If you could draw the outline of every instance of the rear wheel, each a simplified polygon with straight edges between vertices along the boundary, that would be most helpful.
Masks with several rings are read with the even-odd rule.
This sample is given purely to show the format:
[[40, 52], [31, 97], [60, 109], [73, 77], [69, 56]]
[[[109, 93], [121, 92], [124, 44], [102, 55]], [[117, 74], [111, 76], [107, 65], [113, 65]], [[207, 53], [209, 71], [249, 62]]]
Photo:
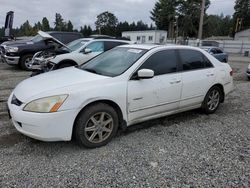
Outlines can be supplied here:
[[87, 107], [85, 110], [80, 113], [78, 118], [77, 118], [74, 130], [74, 136], [76, 140], [79, 144], [89, 148], [93, 148], [98, 147], [105, 145], [116, 135], [118, 128], [119, 121], [118, 120], [118, 116], [116, 112], [112, 107], [108, 105], [103, 103], [99, 103], [92, 106]]
[[20, 63], [20, 67], [24, 70], [31, 70], [32, 61], [33, 55], [31, 54], [26, 54], [28, 55], [23, 55], [25, 56], [21, 57]]
[[250, 80], [250, 76], [248, 76], [248, 80]]
[[211, 88], [206, 95], [205, 99], [204, 99], [202, 107], [203, 111], [207, 114], [211, 114], [215, 112], [218, 108], [222, 99], [222, 93], [221, 89], [217, 86], [215, 86]]

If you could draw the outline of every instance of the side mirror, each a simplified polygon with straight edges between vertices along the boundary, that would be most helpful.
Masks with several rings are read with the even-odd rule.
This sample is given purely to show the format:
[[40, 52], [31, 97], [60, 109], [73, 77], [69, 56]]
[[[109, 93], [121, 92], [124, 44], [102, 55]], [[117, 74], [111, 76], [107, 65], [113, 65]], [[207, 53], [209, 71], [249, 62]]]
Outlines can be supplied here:
[[84, 54], [88, 54], [92, 52], [92, 50], [88, 48], [85, 48], [83, 51]]
[[138, 71], [137, 74], [139, 79], [149, 79], [154, 77], [154, 71], [149, 69], [142, 69]]

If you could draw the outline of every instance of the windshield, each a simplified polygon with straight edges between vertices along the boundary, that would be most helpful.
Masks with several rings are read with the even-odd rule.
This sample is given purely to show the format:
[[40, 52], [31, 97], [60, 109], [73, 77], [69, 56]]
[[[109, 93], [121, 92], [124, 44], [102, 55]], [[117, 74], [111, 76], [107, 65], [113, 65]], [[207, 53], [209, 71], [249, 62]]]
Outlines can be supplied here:
[[39, 34], [37, 35], [33, 38], [30, 40], [35, 43], [43, 40], [43, 39]]
[[89, 42], [89, 40], [85, 40], [80, 39], [76, 40], [75, 40], [67, 44], [66, 46], [73, 51], [77, 50], [78, 49], [84, 45], [88, 42]]
[[147, 52], [147, 50], [131, 48], [119, 47], [117, 47], [98, 56], [87, 63], [80, 66], [80, 69], [88, 71], [94, 73], [107, 76], [114, 77], [119, 75], [126, 71], [129, 67], [133, 65], [137, 60]]

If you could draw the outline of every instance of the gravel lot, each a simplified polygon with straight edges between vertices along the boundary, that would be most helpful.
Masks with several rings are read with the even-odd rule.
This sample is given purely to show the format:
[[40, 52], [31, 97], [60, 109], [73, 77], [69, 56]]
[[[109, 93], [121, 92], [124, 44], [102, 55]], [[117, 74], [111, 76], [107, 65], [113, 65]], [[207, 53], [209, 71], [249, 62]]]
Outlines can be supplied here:
[[245, 71], [248, 64], [239, 58], [234, 56], [230, 63], [235, 71], [235, 91], [229, 95], [216, 113], [212, 115], [205, 115], [196, 110], [143, 123], [129, 128], [126, 132], [122, 132], [106, 146], [98, 149], [87, 149], [78, 147], [74, 142], [63, 142], [45, 143], [28, 138], [18, 133], [10, 123], [7, 116], [5, 104], [8, 96], [15, 85], [27, 77], [30, 73], [25, 72], [4, 64], [0, 64], [0, 187], [250, 187], [250, 82], [246, 80]]

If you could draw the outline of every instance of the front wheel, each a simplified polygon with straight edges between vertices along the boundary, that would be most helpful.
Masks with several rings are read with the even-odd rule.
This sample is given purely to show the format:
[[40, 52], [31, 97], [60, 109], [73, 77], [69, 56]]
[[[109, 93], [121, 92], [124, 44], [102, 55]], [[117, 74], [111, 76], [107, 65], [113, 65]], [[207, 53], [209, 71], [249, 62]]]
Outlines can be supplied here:
[[33, 55], [31, 54], [27, 54], [29, 55], [23, 55], [25, 56], [21, 57], [20, 63], [20, 67], [24, 70], [29, 70], [27, 71], [31, 70], [32, 62]]
[[215, 112], [218, 108], [220, 104], [222, 97], [222, 93], [221, 89], [217, 86], [215, 86], [211, 88], [206, 95], [204, 100], [202, 106], [203, 111], [207, 114], [211, 114]]
[[103, 103], [99, 103], [88, 107], [83, 111], [80, 113], [78, 118], [77, 118], [74, 130], [74, 136], [76, 140], [79, 144], [89, 148], [94, 148], [106, 145], [116, 134], [117, 133], [119, 121], [118, 120], [118, 116], [116, 112], [112, 107], [108, 105]]

